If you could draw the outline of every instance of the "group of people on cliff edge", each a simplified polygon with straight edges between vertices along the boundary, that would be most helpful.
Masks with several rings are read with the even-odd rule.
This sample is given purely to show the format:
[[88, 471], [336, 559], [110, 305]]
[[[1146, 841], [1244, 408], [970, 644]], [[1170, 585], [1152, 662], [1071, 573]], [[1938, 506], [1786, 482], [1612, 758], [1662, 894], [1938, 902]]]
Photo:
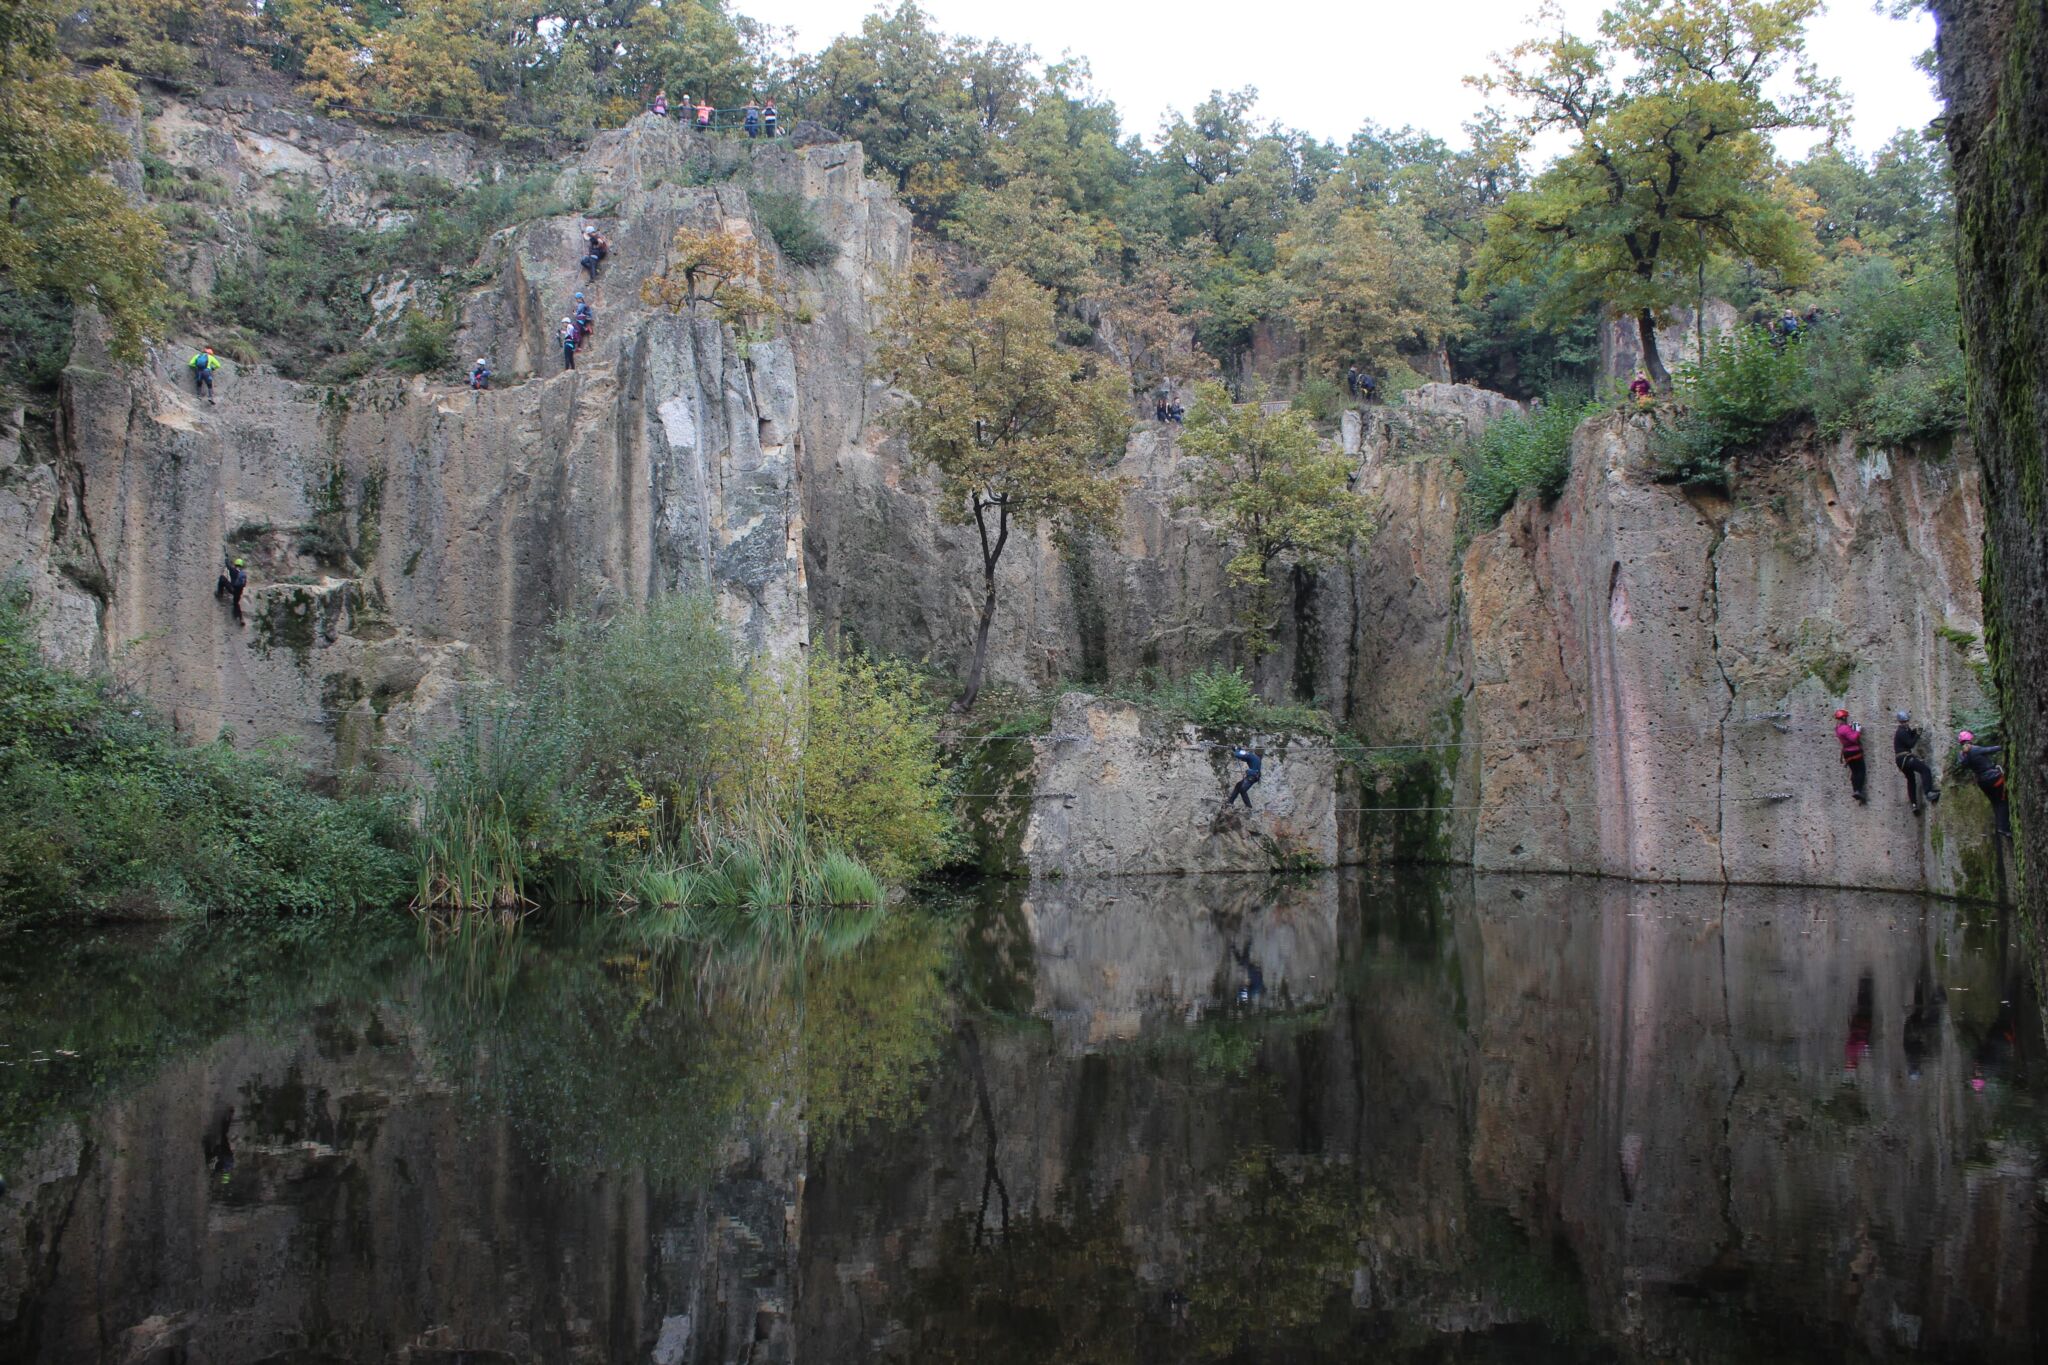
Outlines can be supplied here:
[[[676, 106], [680, 117], [700, 131], [713, 132], [720, 115], [739, 114], [739, 125], [749, 138], [778, 137], [780, 116], [773, 98], [759, 105], [752, 98], [739, 110], [713, 108], [706, 100], [693, 101], [685, 94]], [[649, 111], [662, 118], [670, 117], [671, 107], [664, 88], [657, 92], [649, 107]]]

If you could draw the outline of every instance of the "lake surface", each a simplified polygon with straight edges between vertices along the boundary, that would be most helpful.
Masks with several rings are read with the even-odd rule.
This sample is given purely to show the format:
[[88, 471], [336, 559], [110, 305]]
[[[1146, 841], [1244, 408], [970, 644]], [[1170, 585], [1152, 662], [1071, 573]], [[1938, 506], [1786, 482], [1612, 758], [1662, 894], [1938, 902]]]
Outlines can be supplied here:
[[1903, 897], [1517, 878], [1327, 876], [1294, 880], [1206, 878], [997, 887], [874, 924], [836, 923], [803, 943], [710, 955], [640, 948], [608, 928], [423, 948], [411, 925], [321, 927], [297, 942], [195, 933], [0, 942], [0, 1360], [32, 1362], [1112, 1362], [2038, 1359], [2048, 1316], [2048, 1120], [2040, 1024], [2008, 926], [1995, 912]]

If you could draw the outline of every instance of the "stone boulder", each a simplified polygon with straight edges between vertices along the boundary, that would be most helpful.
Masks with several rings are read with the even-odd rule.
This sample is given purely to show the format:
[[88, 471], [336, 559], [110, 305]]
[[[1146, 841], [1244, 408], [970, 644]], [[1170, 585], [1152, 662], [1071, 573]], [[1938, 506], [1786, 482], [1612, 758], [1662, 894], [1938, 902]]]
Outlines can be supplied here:
[[[1059, 699], [1050, 733], [1018, 746], [1015, 766], [1000, 775], [984, 763], [976, 781], [1004, 784], [983, 794], [993, 803], [969, 817], [986, 851], [984, 869], [1006, 875], [1089, 877], [1124, 875], [1267, 871], [1338, 865], [1338, 761], [1328, 739], [1276, 733], [1223, 738], [1124, 701], [1071, 692]], [[1253, 811], [1222, 804], [1243, 769], [1229, 754], [1233, 743], [1243, 743], [1264, 755], [1263, 780], [1252, 790]]]

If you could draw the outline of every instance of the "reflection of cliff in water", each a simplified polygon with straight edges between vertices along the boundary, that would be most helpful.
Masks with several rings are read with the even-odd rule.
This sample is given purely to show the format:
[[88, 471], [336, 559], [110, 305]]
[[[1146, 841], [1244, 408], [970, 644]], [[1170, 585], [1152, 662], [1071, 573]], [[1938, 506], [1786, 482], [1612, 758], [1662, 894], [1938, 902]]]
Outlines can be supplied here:
[[[1398, 882], [1179, 878], [1001, 889], [974, 913], [910, 920], [859, 949], [748, 971], [613, 946], [536, 948], [423, 968], [399, 951], [381, 972], [319, 973], [285, 991], [219, 987], [214, 1027], [151, 1020], [179, 1043], [106, 1096], [5, 1094], [47, 1116], [30, 1148], [0, 1126], [0, 1357], [40, 1361], [685, 1361], [1755, 1358], [1852, 1354], [2029, 1359], [2048, 1297], [2038, 1016], [2017, 990], [1998, 930], [1951, 906], [1900, 898], [1492, 878]], [[115, 1056], [120, 1030], [178, 965], [54, 965], [31, 991], [0, 968], [0, 1034], [33, 1017], [33, 1047]]]
[[[1643, 887], [1551, 879], [1477, 878], [1424, 894], [1364, 882], [1341, 893], [1358, 911], [1318, 915], [1340, 893], [1326, 880], [1208, 921], [1203, 883], [1093, 888], [1022, 892], [1007, 923], [1036, 943], [1034, 998], [1052, 1033], [1027, 1020], [982, 1021], [940, 1069], [918, 1133], [881, 1135], [813, 1161], [805, 1204], [800, 1338], [891, 1359], [1249, 1359], [1450, 1332], [1473, 1351], [1580, 1356], [1599, 1337], [1623, 1352], [1740, 1359], [1757, 1349], [2028, 1356], [2048, 1284], [2034, 1183], [2044, 1170], [2040, 1112], [2025, 1073], [2038, 1032], [1995, 931], [1949, 905], [1844, 894]], [[1247, 1008], [1231, 945], [1270, 940], [1290, 982], [1317, 982], [1289, 1008]]]

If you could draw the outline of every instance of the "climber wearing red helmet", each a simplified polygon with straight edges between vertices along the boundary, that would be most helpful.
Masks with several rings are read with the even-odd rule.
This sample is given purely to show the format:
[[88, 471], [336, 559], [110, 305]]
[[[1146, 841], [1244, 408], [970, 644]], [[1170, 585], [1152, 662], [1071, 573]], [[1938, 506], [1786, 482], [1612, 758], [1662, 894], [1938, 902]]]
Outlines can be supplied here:
[[1849, 770], [1854, 798], [1857, 802], [1867, 804], [1866, 786], [1867, 770], [1861, 739], [1861, 727], [1851, 723], [1847, 709], [1838, 709], [1834, 716], [1836, 721], [1835, 734], [1841, 746], [1842, 761]]

